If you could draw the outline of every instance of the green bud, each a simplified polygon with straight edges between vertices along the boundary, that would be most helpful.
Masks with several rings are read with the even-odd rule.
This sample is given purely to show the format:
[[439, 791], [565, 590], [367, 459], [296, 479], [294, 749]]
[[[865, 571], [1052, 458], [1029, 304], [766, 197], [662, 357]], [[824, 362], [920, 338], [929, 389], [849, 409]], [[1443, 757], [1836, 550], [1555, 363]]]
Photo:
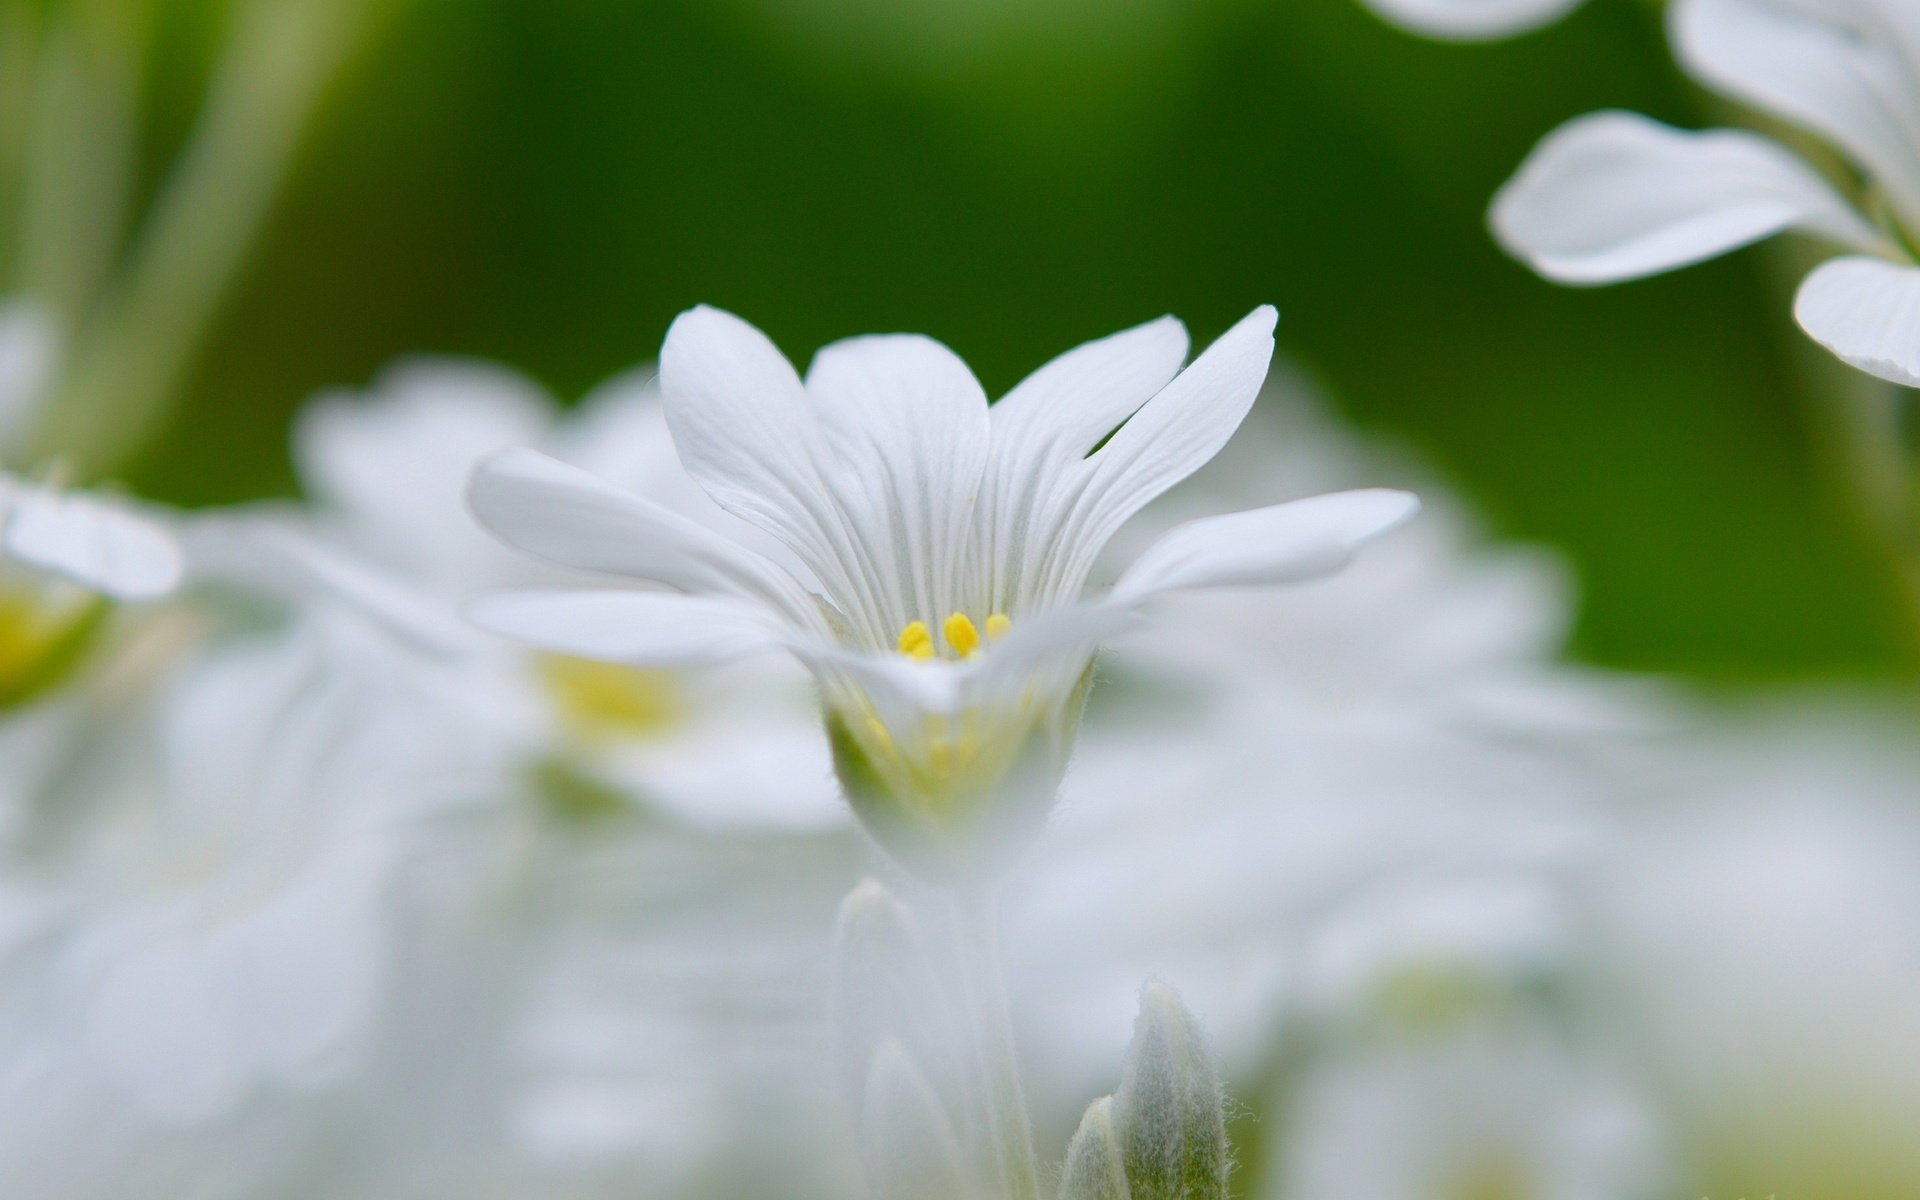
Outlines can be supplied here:
[[1171, 986], [1152, 980], [1143, 988], [1140, 1009], [1121, 1087], [1113, 1099], [1131, 1200], [1225, 1200], [1230, 1166], [1222, 1086], [1199, 1026]]
[[1089, 1106], [1069, 1146], [1059, 1200], [1131, 1200], [1120, 1135], [1115, 1127], [1112, 1109], [1113, 1097], [1102, 1097]]

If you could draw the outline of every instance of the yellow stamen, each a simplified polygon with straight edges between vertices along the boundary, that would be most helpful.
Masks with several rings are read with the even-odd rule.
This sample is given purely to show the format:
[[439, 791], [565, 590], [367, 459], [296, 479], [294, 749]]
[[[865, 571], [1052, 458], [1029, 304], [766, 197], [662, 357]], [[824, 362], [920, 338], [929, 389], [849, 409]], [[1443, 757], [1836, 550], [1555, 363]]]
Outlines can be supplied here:
[[955, 611], [943, 622], [943, 630], [948, 646], [962, 658], [969, 657], [980, 644], [980, 634], [971, 620], [963, 613]]
[[898, 648], [900, 652], [917, 659], [931, 658], [935, 651], [932, 633], [924, 622], [916, 620], [911, 622], [901, 631], [898, 641]]
[[672, 729], [685, 715], [686, 699], [677, 679], [671, 672], [636, 668], [560, 655], [542, 655], [536, 660], [538, 673], [568, 732], [596, 741], [651, 737]]
[[869, 715], [866, 719], [867, 730], [876, 745], [884, 751], [891, 752], [893, 748], [893, 740], [889, 731], [884, 723], [876, 716]]
[[986, 635], [989, 641], [997, 641], [1008, 633], [1012, 627], [1012, 621], [1006, 614], [997, 612], [988, 616], [985, 625]]

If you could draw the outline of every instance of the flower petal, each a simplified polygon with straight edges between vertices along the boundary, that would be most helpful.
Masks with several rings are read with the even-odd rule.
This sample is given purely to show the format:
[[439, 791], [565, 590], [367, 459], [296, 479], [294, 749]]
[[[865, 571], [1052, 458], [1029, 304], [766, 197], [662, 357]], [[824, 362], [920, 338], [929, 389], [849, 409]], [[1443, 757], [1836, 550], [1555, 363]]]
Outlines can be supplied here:
[[720, 506], [774, 535], [793, 550], [837, 598], [855, 593], [847, 564], [853, 560], [842, 515], [837, 512], [819, 465], [826, 456], [824, 437], [798, 375], [770, 340], [744, 320], [715, 308], [700, 306], [683, 313], [671, 325], [661, 353], [661, 382], [667, 422], [685, 469]]
[[484, 598], [470, 605], [467, 616], [480, 627], [553, 652], [644, 666], [689, 666], [723, 662], [785, 645], [780, 632], [760, 607], [731, 598], [611, 590], [518, 591]]
[[1848, 363], [1877, 377], [1910, 387], [1920, 387], [1920, 268], [1863, 257], [1848, 257], [1830, 261], [1811, 273], [1797, 295], [1795, 314], [1806, 333]]
[[996, 451], [1019, 452], [1036, 445], [1082, 457], [1176, 376], [1186, 357], [1190, 342], [1184, 325], [1171, 315], [1085, 343], [1047, 362], [1008, 392], [991, 410]]
[[184, 549], [194, 578], [231, 581], [296, 603], [328, 595], [410, 645], [435, 656], [456, 657], [472, 650], [477, 637], [452, 606], [423, 594], [411, 583], [329, 544], [293, 522], [268, 516], [217, 514], [192, 518], [182, 531]]
[[1641, 277], [1706, 259], [1790, 228], [1801, 228], [1861, 249], [1878, 246], [1880, 237], [1810, 166], [1774, 141], [1741, 131], [1684, 132], [1630, 112], [1602, 112], [1576, 119], [1546, 137], [1495, 200], [1490, 221], [1503, 247], [1546, 277], [1565, 283], [1592, 284]]
[[803, 625], [812, 622], [812, 605], [798, 585], [772, 564], [688, 519], [537, 451], [517, 448], [488, 458], [474, 471], [468, 494], [469, 505], [478, 521], [510, 545], [568, 568], [645, 580], [694, 593], [753, 597]]
[[[1020, 383], [991, 409], [992, 446], [987, 479], [981, 490], [983, 549], [993, 577], [987, 584], [989, 594], [955, 607], [977, 611], [1003, 611], [1020, 606], [1018, 574], [1028, 545], [1051, 545], [1051, 530], [1071, 512], [1070, 498], [1046, 490], [1063, 470], [1074, 470], [1094, 447], [1171, 381], [1179, 371], [1188, 349], [1187, 331], [1177, 319], [1168, 316], [1082, 345], [1050, 361]], [[1042, 508], [1043, 500], [1055, 500], [1051, 512]]]
[[1416, 33], [1443, 40], [1488, 40], [1515, 35], [1547, 25], [1574, 9], [1581, 0], [1364, 0], [1381, 17]]
[[489, 362], [415, 357], [385, 368], [365, 394], [342, 389], [319, 394], [301, 409], [293, 435], [294, 456], [304, 490], [350, 521], [357, 543], [416, 577], [429, 577], [446, 589], [470, 588], [474, 579], [499, 575], [504, 557], [495, 542], [477, 530], [462, 504], [466, 482], [476, 463], [491, 453], [540, 441], [555, 416], [555, 404], [526, 378]]
[[1920, 215], [1920, 86], [1916, 86], [1916, 47], [1920, 42], [1920, 12], [1904, 0], [1680, 0], [1671, 11], [1670, 22], [1677, 55], [1692, 73], [1716, 89], [1818, 133], [1847, 152], [1891, 193], [1909, 216]]
[[1102, 447], [1081, 462], [1069, 464], [1051, 480], [1055, 494], [1043, 503], [1065, 511], [1045, 543], [1028, 547], [1029, 572], [1041, 575], [1029, 597], [1054, 602], [1077, 593], [1100, 550], [1118, 528], [1144, 505], [1192, 473], [1218, 453], [1239, 426], [1256, 397], [1271, 360], [1277, 312], [1264, 304], [1232, 327], [1122, 425]]
[[835, 459], [828, 482], [838, 497], [866, 569], [854, 575], [876, 620], [869, 633], [885, 646], [909, 620], [937, 621], [966, 600], [955, 593], [965, 574], [974, 504], [988, 455], [989, 421], [986, 395], [962, 360], [941, 343], [919, 335], [878, 335], [843, 340], [820, 349], [808, 373], [805, 387]]
[[171, 592], [180, 581], [183, 557], [174, 536], [160, 524], [112, 501], [87, 494], [16, 485], [0, 530], [0, 551], [23, 562], [60, 575], [100, 593], [122, 600], [152, 600]]
[[32, 299], [13, 299], [0, 306], [0, 464], [6, 464], [10, 452], [36, 416], [58, 352], [58, 330], [51, 312]]
[[1145, 550], [1120, 578], [1113, 592], [1116, 601], [1135, 602], [1170, 591], [1202, 588], [1270, 585], [1299, 582], [1343, 569], [1364, 543], [1411, 518], [1420, 509], [1418, 498], [1407, 492], [1388, 489], [1366, 489], [1323, 495], [1253, 510], [1198, 519], [1176, 526]]

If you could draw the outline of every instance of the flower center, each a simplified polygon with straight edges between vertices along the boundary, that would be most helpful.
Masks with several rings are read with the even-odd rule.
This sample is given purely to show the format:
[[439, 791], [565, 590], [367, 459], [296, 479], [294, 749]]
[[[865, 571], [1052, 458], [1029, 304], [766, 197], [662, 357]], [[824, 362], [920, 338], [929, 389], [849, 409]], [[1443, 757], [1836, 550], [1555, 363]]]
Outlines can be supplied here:
[[538, 656], [537, 671], [568, 733], [589, 742], [601, 742], [642, 739], [657, 736], [675, 727], [685, 718], [687, 703], [679, 678], [671, 671], [638, 668], [554, 654]]
[[103, 622], [108, 604], [92, 594], [77, 594], [63, 600], [41, 588], [11, 588], [0, 586], [0, 711], [24, 702], [61, 682], [81, 662]]
[[[956, 611], [948, 616], [940, 627], [948, 654], [943, 657], [962, 659], [971, 657], [983, 643], [981, 631], [967, 614]], [[925, 621], [913, 620], [903, 628], [897, 640], [898, 652], [916, 659], [931, 659], [939, 653], [934, 634]], [[984, 623], [986, 642], [998, 641], [1010, 631], [1013, 621], [1005, 614], [996, 612], [988, 616]]]

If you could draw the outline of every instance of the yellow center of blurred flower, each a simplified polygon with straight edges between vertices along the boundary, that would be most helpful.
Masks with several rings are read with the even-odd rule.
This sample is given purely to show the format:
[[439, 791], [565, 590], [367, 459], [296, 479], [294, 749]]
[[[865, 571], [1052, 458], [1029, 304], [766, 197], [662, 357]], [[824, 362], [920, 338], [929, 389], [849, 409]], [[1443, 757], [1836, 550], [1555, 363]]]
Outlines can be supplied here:
[[[941, 623], [941, 632], [951, 657], [964, 659], [972, 656], [981, 645], [982, 637], [980, 629], [966, 613], [955, 611]], [[905, 625], [897, 640], [897, 648], [900, 653], [916, 659], [931, 659], [939, 652], [933, 633], [925, 622], [916, 620]], [[996, 641], [1005, 636], [1012, 626], [1011, 619], [1005, 613], [993, 613], [985, 620], [985, 637], [988, 642]]]
[[1491, 1155], [1474, 1162], [1456, 1176], [1443, 1194], [1447, 1200], [1530, 1200], [1539, 1194], [1525, 1166], [1509, 1157]]
[[60, 682], [79, 663], [106, 614], [107, 602], [84, 592], [62, 599], [40, 587], [24, 588], [0, 588], [0, 710], [25, 701]]
[[1486, 982], [1472, 973], [1445, 963], [1427, 963], [1407, 965], [1382, 981], [1377, 998], [1381, 1011], [1399, 1027], [1416, 1032], [1434, 1032], [1455, 1028], [1488, 1008], [1496, 1000]]
[[686, 716], [687, 700], [680, 679], [671, 671], [639, 668], [560, 655], [541, 655], [536, 667], [567, 732], [588, 741], [634, 740], [655, 737], [676, 727]]

